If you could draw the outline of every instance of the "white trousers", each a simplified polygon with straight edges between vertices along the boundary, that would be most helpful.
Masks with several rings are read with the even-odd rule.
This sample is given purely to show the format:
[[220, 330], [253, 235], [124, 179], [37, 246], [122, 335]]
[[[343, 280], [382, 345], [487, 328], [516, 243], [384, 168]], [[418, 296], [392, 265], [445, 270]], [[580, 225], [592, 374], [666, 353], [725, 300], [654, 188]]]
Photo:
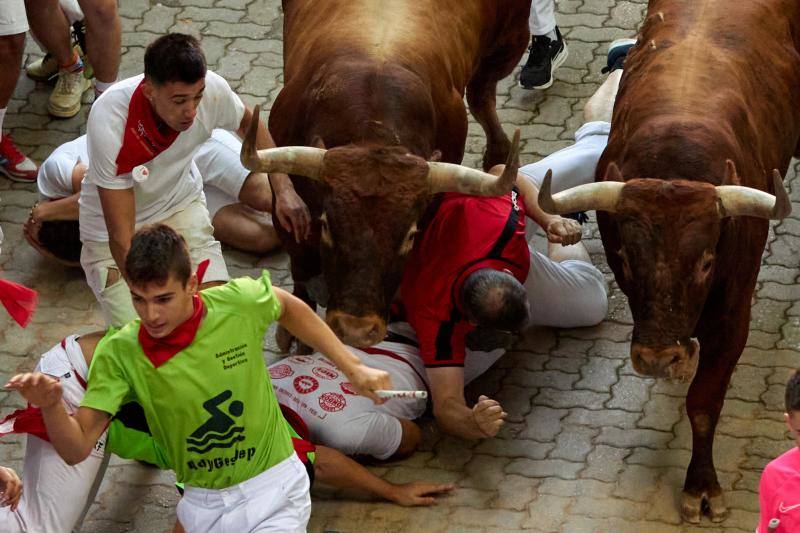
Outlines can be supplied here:
[[178, 518], [187, 533], [244, 533], [251, 532], [304, 533], [311, 513], [310, 485], [306, 469], [296, 454], [292, 453], [288, 458], [255, 477], [227, 488], [216, 490], [186, 486], [184, 495], [177, 507]]
[[545, 35], [556, 28], [554, 0], [532, 0], [529, 18], [529, 28], [532, 35], [538, 36]]
[[[88, 457], [79, 464], [72, 466], [66, 464], [50, 443], [28, 434], [22, 474], [23, 492], [17, 511], [12, 513], [9, 507], [0, 507], [0, 533], [21, 533], [25, 532], [68, 533], [78, 526], [85, 510], [93, 498], [104, 470], [105, 442], [108, 433], [104, 433]], [[70, 351], [73, 357], [58, 348], [44, 353], [35, 370], [58, 378], [61, 383], [65, 407], [69, 413], [75, 413], [85, 392], [75, 376], [76, 372], [85, 380], [88, 370], [86, 363], [79, 351]], [[71, 337], [67, 342], [74, 342]]]
[[[111, 253], [108, 242], [97, 242], [87, 241], [82, 244], [81, 263], [89, 286], [100, 304], [107, 324], [117, 327], [121, 327], [137, 317], [131, 298], [130, 292], [125, 280], [121, 278], [111, 285], [107, 285], [109, 269], [116, 269], [117, 265]], [[159, 222], [166, 224], [183, 236], [187, 243], [194, 268], [203, 260], [209, 259], [210, 263], [203, 281], [229, 281], [229, 276], [219, 242], [214, 239], [213, 230], [206, 207], [202, 199], [198, 198], [184, 209]]]
[[[565, 328], [584, 327], [597, 324], [605, 318], [607, 311], [607, 287], [603, 274], [591, 263], [574, 259], [557, 263], [530, 246], [531, 267], [525, 285], [531, 308], [530, 325]], [[548, 169], [553, 171], [552, 193], [556, 193], [573, 187], [594, 181], [597, 163], [608, 142], [610, 122], [588, 122], [575, 132], [576, 143], [554, 153], [537, 162], [520, 168], [520, 172], [529, 177], [538, 189]], [[529, 243], [533, 235], [533, 225], [529, 225]]]

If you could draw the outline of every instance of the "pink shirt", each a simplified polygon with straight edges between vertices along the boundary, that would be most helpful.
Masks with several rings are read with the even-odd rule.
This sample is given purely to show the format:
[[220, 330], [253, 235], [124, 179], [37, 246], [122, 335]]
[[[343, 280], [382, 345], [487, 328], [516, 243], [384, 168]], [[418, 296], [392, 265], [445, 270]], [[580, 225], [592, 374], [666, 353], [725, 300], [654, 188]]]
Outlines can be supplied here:
[[760, 519], [757, 533], [767, 533], [770, 520], [776, 518], [780, 520], [780, 525], [775, 532], [781, 533], [796, 532], [800, 531], [800, 448], [794, 447], [769, 463], [762, 474], [759, 491], [760, 497]]

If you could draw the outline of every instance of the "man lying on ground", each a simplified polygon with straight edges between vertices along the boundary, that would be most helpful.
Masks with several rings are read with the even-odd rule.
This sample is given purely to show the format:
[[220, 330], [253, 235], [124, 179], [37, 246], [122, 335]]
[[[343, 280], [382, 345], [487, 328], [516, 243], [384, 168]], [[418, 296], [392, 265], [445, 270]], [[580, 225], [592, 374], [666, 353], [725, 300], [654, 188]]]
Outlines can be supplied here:
[[242, 277], [198, 294], [199, 278], [191, 272], [191, 261], [186, 243], [171, 227], [157, 223], [135, 232], [124, 266], [135, 309], [141, 316], [98, 344], [84, 397], [74, 417], [67, 414], [62, 402], [62, 387], [59, 381], [40, 372], [13, 376], [5, 387], [19, 391], [30, 404], [41, 408], [48, 435], [59, 455], [69, 464], [78, 464], [91, 454], [113, 415], [130, 399], [141, 405], [153, 437], [186, 490], [176, 512], [187, 532], [205, 530], [224, 518], [232, 531], [271, 527], [283, 531], [304, 531], [310, 515], [309, 483], [303, 464], [298, 459], [263, 365], [262, 342], [266, 329], [276, 320], [305, 342], [326, 354], [350, 379], [356, 391], [382, 404], [375, 391], [392, 388], [388, 373], [367, 367], [347, 350], [325, 324], [307, 305], [283, 290], [272, 287], [267, 271], [257, 280]]
[[[226, 130], [214, 129], [211, 138], [202, 145], [193, 159], [202, 179], [206, 202], [213, 229], [214, 238], [232, 247], [254, 254], [265, 254], [280, 246], [280, 241], [268, 214], [272, 207], [272, 193], [267, 175], [248, 171], [240, 163], [241, 141]], [[86, 172], [88, 159], [86, 135], [57, 147], [39, 168], [37, 180], [40, 198], [32, 208], [28, 219], [24, 226], [24, 234], [28, 242], [42, 254], [70, 266], [79, 266], [81, 247], [79, 231], [79, 199], [82, 181]]]
[[[611, 113], [619, 82], [625, 54], [634, 40], [613, 43], [609, 53], [609, 65], [615, 69], [586, 105], [585, 116], [587, 122], [576, 134], [576, 144], [535, 163], [521, 168], [515, 191], [503, 197], [479, 198], [453, 194], [445, 195], [435, 215], [415, 243], [404, 272], [400, 294], [406, 316], [416, 332], [431, 389], [434, 415], [443, 431], [468, 439], [492, 437], [498, 433], [505, 415], [499, 403], [483, 395], [471, 410], [464, 400], [464, 359], [467, 347], [487, 349], [497, 346], [511, 347], [515, 332], [534, 325], [567, 328], [595, 325], [604, 319], [607, 309], [607, 290], [603, 274], [594, 266], [583, 244], [578, 242], [580, 229], [576, 222], [546, 215], [538, 206], [538, 187], [548, 170], [553, 169], [553, 192], [593, 180], [596, 164], [606, 144]], [[526, 239], [526, 214], [544, 229], [549, 242], [547, 256], [535, 251]], [[499, 175], [503, 165], [490, 170]], [[476, 418], [478, 409], [487, 416]]]

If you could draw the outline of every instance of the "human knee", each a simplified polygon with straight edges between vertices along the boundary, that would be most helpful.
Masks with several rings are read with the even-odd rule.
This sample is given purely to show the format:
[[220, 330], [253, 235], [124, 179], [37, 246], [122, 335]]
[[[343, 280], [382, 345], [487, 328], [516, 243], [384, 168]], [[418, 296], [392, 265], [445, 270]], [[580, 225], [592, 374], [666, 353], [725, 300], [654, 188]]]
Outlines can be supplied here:
[[102, 25], [107, 29], [111, 28], [105, 25], [113, 24], [118, 15], [117, 0], [84, 0], [79, 3], [82, 10], [87, 21], [90, 25], [94, 23]]
[[25, 40], [25, 34], [23, 33], [5, 36], [0, 36], [0, 63], [7, 66], [12, 63], [20, 64], [21, 56], [23, 52]]

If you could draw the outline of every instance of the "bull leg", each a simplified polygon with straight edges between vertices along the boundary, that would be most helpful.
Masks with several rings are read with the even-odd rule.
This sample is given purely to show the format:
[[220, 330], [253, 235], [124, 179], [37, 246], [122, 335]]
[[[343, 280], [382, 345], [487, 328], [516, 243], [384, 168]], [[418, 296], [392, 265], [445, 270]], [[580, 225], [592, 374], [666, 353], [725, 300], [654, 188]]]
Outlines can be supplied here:
[[498, 82], [513, 72], [527, 46], [529, 35], [526, 21], [512, 19], [508, 26], [503, 30], [494, 50], [487, 56], [482, 58], [478, 67], [467, 86], [467, 100], [470, 111], [478, 123], [482, 126], [487, 138], [487, 146], [484, 155], [483, 166], [484, 170], [505, 162], [510, 148], [510, 142], [500, 123], [496, 110], [496, 87]]
[[[715, 431], [729, 382], [747, 339], [750, 311], [750, 295], [753, 289], [742, 288], [736, 302], [726, 301], [721, 296], [717, 301], [724, 304], [703, 312], [698, 329], [698, 338], [700, 342], [700, 358], [698, 370], [689, 389], [686, 406], [692, 429], [693, 441], [691, 462], [688, 467], [682, 498], [681, 514], [685, 521], [699, 524], [702, 512], [706, 511], [713, 522], [719, 522], [725, 519], [728, 513], [722, 489], [719, 484], [713, 461], [713, 443]], [[721, 321], [717, 318], [721, 316], [726, 316]], [[711, 295], [709, 301], [716, 301]]]

